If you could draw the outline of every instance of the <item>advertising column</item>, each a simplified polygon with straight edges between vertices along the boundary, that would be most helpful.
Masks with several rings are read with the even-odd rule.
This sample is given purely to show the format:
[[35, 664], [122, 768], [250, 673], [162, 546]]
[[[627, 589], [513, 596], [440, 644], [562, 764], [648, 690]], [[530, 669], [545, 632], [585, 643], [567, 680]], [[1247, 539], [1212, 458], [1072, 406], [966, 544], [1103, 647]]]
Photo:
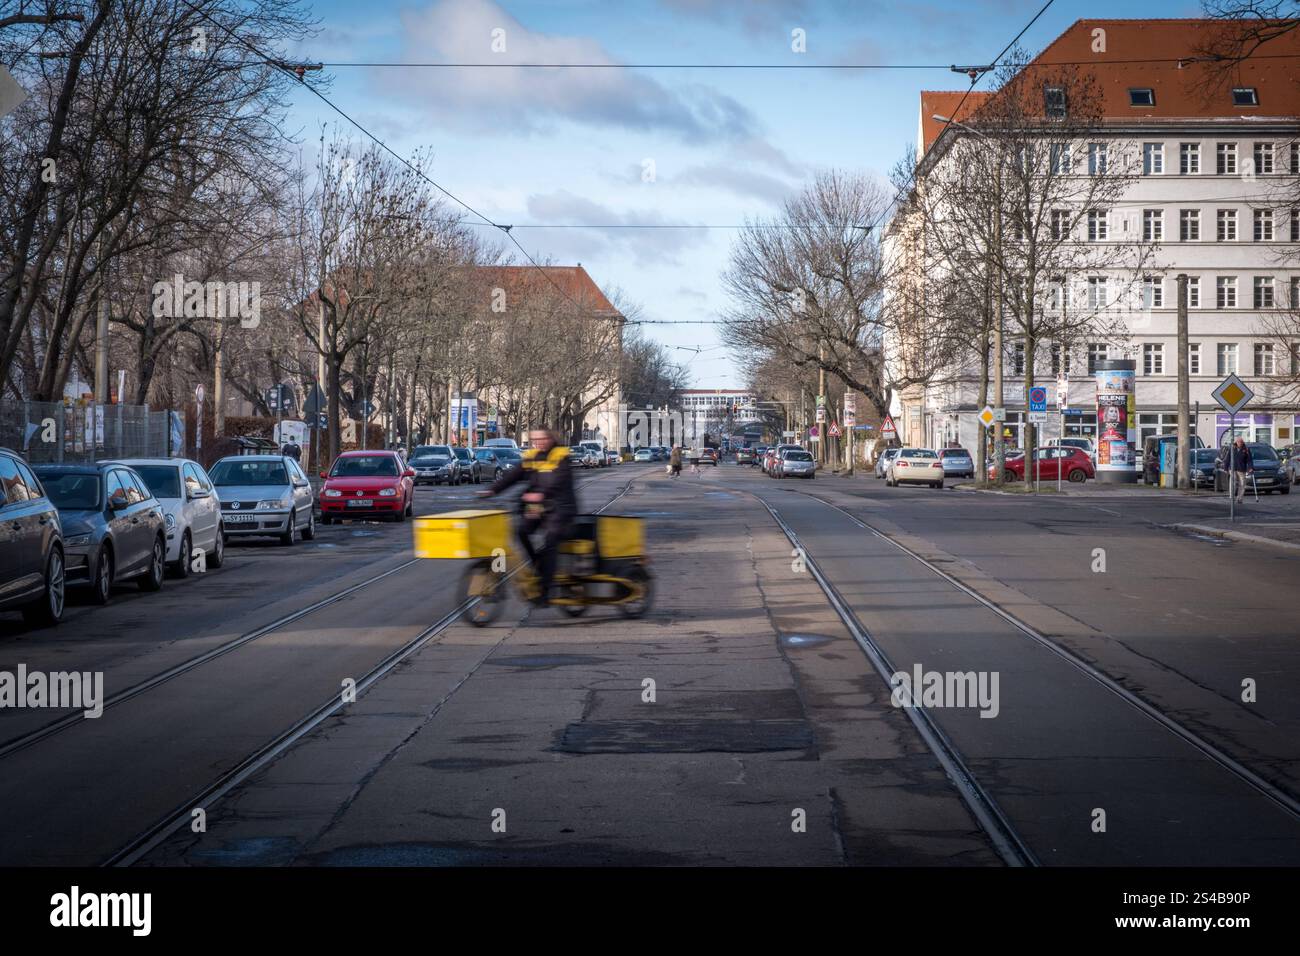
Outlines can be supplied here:
[[1135, 360], [1107, 360], [1099, 363], [1095, 370], [1098, 435], [1096, 472], [1099, 481], [1120, 483], [1136, 482], [1138, 475], [1136, 468]]

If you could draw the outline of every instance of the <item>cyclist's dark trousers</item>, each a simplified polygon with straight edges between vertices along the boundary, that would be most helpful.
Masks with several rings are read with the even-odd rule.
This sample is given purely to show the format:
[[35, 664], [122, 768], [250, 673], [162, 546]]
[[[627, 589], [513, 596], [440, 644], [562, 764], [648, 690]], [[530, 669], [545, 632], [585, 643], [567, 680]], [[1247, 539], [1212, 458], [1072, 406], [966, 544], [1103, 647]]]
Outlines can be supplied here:
[[[517, 521], [517, 531], [520, 543], [532, 562], [540, 579], [542, 597], [547, 597], [555, 573], [558, 555], [558, 545], [565, 537], [558, 521], [547, 520], [547, 516], [534, 517], [520, 516]], [[544, 539], [539, 547], [533, 543], [532, 535], [540, 529]]]

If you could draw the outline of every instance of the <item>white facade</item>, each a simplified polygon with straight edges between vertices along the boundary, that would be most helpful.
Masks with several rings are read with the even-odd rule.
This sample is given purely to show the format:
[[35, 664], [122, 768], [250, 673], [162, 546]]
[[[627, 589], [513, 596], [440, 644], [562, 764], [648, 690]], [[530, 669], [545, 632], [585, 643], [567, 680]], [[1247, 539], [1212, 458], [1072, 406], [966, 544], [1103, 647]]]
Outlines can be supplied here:
[[[1254, 439], [1281, 446], [1300, 438], [1300, 401], [1277, 377], [1299, 371], [1300, 356], [1266, 333], [1265, 322], [1280, 309], [1300, 307], [1300, 209], [1289, 208], [1300, 194], [1295, 185], [1300, 169], [1300, 126], [1295, 119], [1249, 118], [1170, 121], [1138, 127], [1107, 126], [1106, 137], [1123, 140], [1142, 171], [1107, 215], [1111, 242], [1130, 242], [1139, 237], [1157, 244], [1148, 270], [1133, 284], [1132, 270], [1110, 277], [1112, 291], [1123, 287], [1128, 292], [1111, 306], [1129, 331], [1122, 341], [1080, 343], [1069, 357], [1069, 404], [1084, 414], [1065, 419], [1065, 434], [1095, 437], [1095, 389], [1089, 371], [1091, 358], [1127, 358], [1136, 361], [1137, 441], [1175, 429], [1178, 360], [1176, 338], [1177, 274], [1189, 276], [1190, 398], [1201, 410], [1193, 424], [1202, 439], [1214, 445], [1226, 427], [1210, 394], [1229, 371], [1240, 375], [1258, 395], [1241, 417]], [[936, 447], [955, 442], [974, 449], [984, 431], [976, 419], [977, 380], [964, 379], [895, 395], [893, 413], [903, 441]], [[1017, 347], [1009, 322], [1005, 327], [1005, 396], [1011, 445], [1019, 445], [1025, 402], [1023, 373], [1016, 364], [1030, 361]], [[1043, 441], [1062, 435], [1054, 385], [1062, 358], [1053, 354], [1050, 343], [1040, 343], [1034, 381], [1048, 387], [1051, 415], [1042, 431]], [[1085, 142], [1075, 147], [1075, 172], [1086, 176]], [[1087, 297], [1086, 277], [1075, 277], [1069, 294]], [[911, 225], [902, 223], [891, 238], [896, 252]]]

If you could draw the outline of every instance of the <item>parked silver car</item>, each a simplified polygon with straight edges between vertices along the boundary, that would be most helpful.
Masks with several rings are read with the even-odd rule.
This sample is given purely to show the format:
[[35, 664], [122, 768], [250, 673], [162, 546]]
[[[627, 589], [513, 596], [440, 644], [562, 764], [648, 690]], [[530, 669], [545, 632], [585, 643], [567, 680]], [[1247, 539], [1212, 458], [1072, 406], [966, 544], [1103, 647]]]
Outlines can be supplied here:
[[462, 482], [463, 476], [462, 464], [451, 446], [446, 445], [417, 446], [414, 451], [409, 463], [416, 473], [414, 481], [417, 486], [423, 483], [458, 485]]
[[965, 448], [944, 448], [939, 453], [945, 477], [959, 477], [974, 478], [974, 462], [972, 456]]
[[315, 538], [314, 502], [310, 483], [298, 463], [289, 457], [278, 455], [247, 455], [222, 458], [211, 469], [210, 476], [221, 503], [221, 518], [226, 538], [238, 536], [278, 536], [283, 545], [292, 545], [299, 532], [305, 541]]

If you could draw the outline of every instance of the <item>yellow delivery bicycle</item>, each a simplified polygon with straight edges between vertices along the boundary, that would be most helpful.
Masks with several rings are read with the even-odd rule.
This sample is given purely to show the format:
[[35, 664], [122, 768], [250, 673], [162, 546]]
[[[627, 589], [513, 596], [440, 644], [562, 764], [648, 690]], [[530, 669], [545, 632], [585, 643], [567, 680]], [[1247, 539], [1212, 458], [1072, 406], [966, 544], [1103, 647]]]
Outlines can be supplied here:
[[[575, 618], [597, 604], [615, 606], [625, 618], [641, 617], [652, 605], [654, 587], [645, 552], [643, 518], [630, 516], [580, 515], [575, 520], [571, 538], [561, 543], [550, 603]], [[499, 510], [464, 510], [417, 518], [413, 528], [415, 557], [435, 559], [471, 559], [471, 563], [462, 574], [462, 592], [471, 602], [463, 613], [464, 620], [481, 627], [495, 621], [504, 607], [509, 581], [514, 579], [522, 596], [530, 600], [537, 596], [540, 585], [538, 577], [511, 546], [513, 537], [509, 514]]]

